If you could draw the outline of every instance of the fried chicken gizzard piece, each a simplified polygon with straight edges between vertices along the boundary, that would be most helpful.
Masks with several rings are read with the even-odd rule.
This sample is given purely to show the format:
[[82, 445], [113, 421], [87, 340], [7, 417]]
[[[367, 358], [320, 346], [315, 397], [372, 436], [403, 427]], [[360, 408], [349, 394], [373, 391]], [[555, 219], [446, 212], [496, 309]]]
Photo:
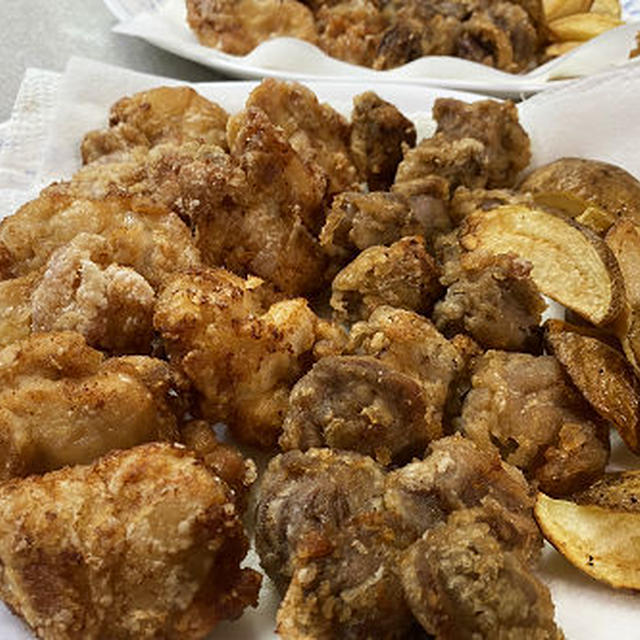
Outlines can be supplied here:
[[465, 400], [461, 418], [462, 431], [485, 450], [499, 453], [506, 461], [522, 470], [531, 481], [536, 481], [543, 492], [558, 496], [567, 495], [586, 487], [602, 475], [609, 457], [609, 427], [593, 410], [567, 379], [558, 361], [552, 356], [534, 356], [529, 354], [489, 351], [477, 360], [472, 379], [472, 388]]
[[264, 284], [257, 278], [242, 279], [223, 269], [210, 269], [177, 275], [171, 279], [161, 293], [157, 304], [154, 324], [164, 340], [169, 358], [191, 381], [199, 394], [202, 413], [208, 420], [225, 422], [239, 441], [268, 448], [274, 445], [281, 429], [291, 387], [312, 363], [314, 343], [325, 335], [321, 333], [321, 322], [308, 306], [306, 300], [299, 298], [264, 304]]
[[358, 320], [366, 320], [376, 308], [384, 305], [411, 310], [427, 316], [441, 291], [439, 280], [439, 270], [433, 258], [427, 251], [423, 239], [419, 236], [409, 236], [399, 240], [388, 247], [380, 246], [369, 247], [363, 251], [337, 274], [332, 283], [332, 293], [330, 301], [334, 317], [338, 321], [354, 322]]
[[105, 359], [102, 353], [87, 346], [81, 335], [72, 332], [34, 334], [3, 349], [0, 356], [0, 479], [45, 472], [67, 465], [89, 463], [111, 450], [128, 448], [145, 442], [160, 440], [179, 441], [179, 427], [187, 405], [188, 387], [165, 361], [143, 356], [133, 356]]
[[[501, 618], [495, 625], [516, 638], [519, 627], [545, 623], [552, 608], [546, 590], [529, 573], [528, 564], [537, 557], [542, 539], [532, 514], [533, 497], [522, 475], [494, 455], [488, 455], [460, 435], [438, 441], [426, 458], [386, 475], [368, 456], [329, 449], [294, 450], [273, 458], [264, 476], [257, 505], [256, 543], [263, 567], [285, 595], [278, 613], [278, 632], [285, 638], [411, 638], [415, 623], [407, 609], [423, 597], [421, 578], [433, 565], [424, 565], [419, 553], [425, 551], [420, 538], [442, 530], [452, 513], [480, 529], [493, 545], [477, 550], [476, 566], [490, 565], [493, 555], [506, 555], [517, 579], [536, 586], [533, 595], [528, 587], [514, 599], [529, 603], [525, 621], [514, 617]], [[447, 609], [447, 595], [438, 591], [430, 601], [431, 608], [415, 614], [429, 632], [438, 621], [437, 608]], [[492, 603], [490, 585], [473, 600], [486, 608], [490, 623]], [[409, 575], [405, 594], [400, 568], [406, 566], [420, 573], [418, 579]], [[475, 529], [467, 530], [453, 552], [473, 543]], [[502, 573], [488, 575], [486, 581], [499, 588]]]
[[468, 355], [460, 345], [447, 341], [426, 318], [409, 311], [383, 306], [375, 310], [368, 321], [352, 325], [349, 342], [342, 348], [343, 355], [320, 359], [309, 372], [296, 383], [292, 390], [280, 440], [281, 447], [286, 450], [328, 446], [333, 448], [351, 450], [371, 456], [384, 465], [407, 463], [413, 456], [422, 454], [430, 442], [442, 436], [449, 402], [455, 398], [459, 381], [465, 374]]
[[428, 530], [422, 539], [415, 543], [403, 557], [401, 570], [404, 592], [411, 610], [426, 631], [437, 639], [470, 640], [476, 638], [495, 638], [503, 640], [562, 640], [564, 636], [554, 623], [554, 608], [548, 588], [536, 577], [517, 552], [505, 550], [487, 523], [475, 519], [474, 510], [460, 510], [451, 515], [445, 525]]
[[0, 596], [44, 640], [128, 638], [204, 639], [219, 621], [238, 618], [247, 606], [256, 605], [261, 578], [257, 572], [239, 567], [248, 549], [248, 541], [228, 486], [212, 471], [183, 447], [154, 443], [110, 454], [92, 465], [70, 467], [41, 476], [7, 482], [0, 487]]

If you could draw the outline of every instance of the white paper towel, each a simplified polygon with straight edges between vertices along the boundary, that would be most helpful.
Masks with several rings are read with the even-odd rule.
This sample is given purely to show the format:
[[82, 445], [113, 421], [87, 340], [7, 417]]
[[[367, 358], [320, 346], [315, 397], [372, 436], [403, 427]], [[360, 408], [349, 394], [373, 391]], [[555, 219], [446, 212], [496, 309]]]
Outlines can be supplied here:
[[[8, 204], [7, 193], [18, 194], [24, 200], [36, 188], [52, 180], [69, 177], [80, 164], [79, 143], [86, 130], [106, 126], [109, 106], [123, 95], [162, 84], [181, 84], [175, 81], [133, 72], [82, 59], [72, 59], [62, 78], [48, 72], [29, 70], [17, 101], [13, 120], [0, 131], [0, 216], [13, 212], [16, 202]], [[531, 135], [534, 166], [562, 156], [577, 155], [616, 162], [640, 178], [640, 155], [637, 142], [640, 138], [640, 67], [577, 82], [569, 88], [538, 95], [518, 105], [522, 123]], [[610, 589], [586, 577], [570, 565], [552, 549], [546, 548], [539, 573], [551, 588], [557, 611], [557, 619], [569, 640], [640, 639], [640, 596]], [[211, 636], [211, 640], [265, 640], [275, 638], [274, 625], [277, 597], [272, 585], [265, 581], [258, 610], [248, 610], [238, 622], [221, 624]], [[420, 123], [421, 130], [426, 136], [432, 123], [429, 112], [434, 98], [440, 95], [450, 95], [473, 101], [477, 96], [408, 85], [387, 85], [375, 86], [378, 92]], [[254, 83], [209, 83], [193, 86], [231, 112], [239, 110]], [[308, 82], [310, 88], [345, 114], [350, 113], [352, 96], [371, 88], [371, 84]], [[31, 637], [21, 624], [0, 606], [0, 640], [25, 640]], [[639, 462], [615, 439], [611, 468], [633, 468]], [[252, 551], [247, 563], [257, 567], [257, 559]]]

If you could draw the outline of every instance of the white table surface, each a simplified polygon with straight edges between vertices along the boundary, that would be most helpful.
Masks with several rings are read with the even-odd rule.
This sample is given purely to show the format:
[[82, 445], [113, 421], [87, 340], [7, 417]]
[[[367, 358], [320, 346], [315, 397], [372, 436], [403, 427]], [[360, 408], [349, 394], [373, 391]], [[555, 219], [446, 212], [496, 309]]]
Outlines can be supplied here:
[[137, 39], [110, 33], [116, 20], [101, 0], [0, 0], [0, 122], [8, 119], [24, 72], [27, 67], [38, 67], [58, 71], [63, 71], [69, 56], [76, 55], [87, 57], [141, 71], [192, 81], [206, 81], [225, 79], [222, 74], [176, 56]]

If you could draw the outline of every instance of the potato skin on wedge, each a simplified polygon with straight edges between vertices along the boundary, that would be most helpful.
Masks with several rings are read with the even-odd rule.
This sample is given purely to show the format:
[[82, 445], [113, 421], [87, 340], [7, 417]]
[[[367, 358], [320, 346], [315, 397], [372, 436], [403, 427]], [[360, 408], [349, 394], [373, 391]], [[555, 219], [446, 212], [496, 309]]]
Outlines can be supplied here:
[[619, 266], [625, 287], [626, 299], [625, 309], [615, 326], [615, 332], [621, 343], [625, 354], [637, 373], [640, 374], [640, 226], [628, 218], [622, 218], [614, 224], [606, 235], [605, 240], [615, 256]]
[[562, 158], [536, 169], [526, 177], [519, 187], [521, 191], [532, 193], [539, 203], [558, 208], [579, 221], [582, 213], [591, 208], [591, 214], [587, 211], [586, 216], [588, 220], [594, 216], [595, 210], [600, 212], [600, 219], [596, 224], [584, 223], [598, 231], [604, 231], [618, 218], [625, 216], [629, 217], [640, 223], [640, 181], [621, 167], [600, 161], [578, 158]]
[[550, 320], [545, 325], [545, 346], [555, 356], [580, 392], [600, 416], [615, 426], [621, 437], [629, 449], [636, 454], [640, 454], [640, 383], [622, 353], [595, 337], [583, 334], [579, 328], [557, 320]]
[[531, 276], [540, 291], [599, 327], [605, 326], [616, 320], [623, 309], [624, 288], [618, 264], [612, 252], [602, 239], [590, 230], [569, 219], [542, 209], [517, 204], [503, 206], [487, 211], [478, 210], [468, 216], [461, 225], [460, 242], [465, 250], [485, 250], [495, 255], [509, 253], [515, 254], [531, 262], [533, 266]]
[[575, 566], [592, 577], [613, 587], [640, 590], [640, 547], [638, 535], [640, 528], [640, 470], [620, 473], [609, 474], [588, 489], [575, 496], [573, 501], [555, 499], [538, 492], [534, 509], [535, 517], [546, 539]]

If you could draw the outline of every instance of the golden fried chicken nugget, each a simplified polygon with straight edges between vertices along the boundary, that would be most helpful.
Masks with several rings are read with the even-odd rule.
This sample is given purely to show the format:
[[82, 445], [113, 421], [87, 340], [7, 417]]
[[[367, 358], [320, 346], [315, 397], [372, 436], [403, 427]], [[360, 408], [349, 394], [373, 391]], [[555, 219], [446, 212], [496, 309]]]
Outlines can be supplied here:
[[98, 160], [104, 160], [103, 156], [140, 146], [148, 148], [164, 142], [173, 142], [178, 144], [191, 140], [226, 147], [226, 127], [228, 115], [224, 109], [200, 95], [193, 88], [184, 87], [159, 87], [120, 99], [111, 107], [108, 129], [89, 132], [84, 138], [81, 147], [82, 157], [85, 164]]
[[227, 423], [234, 435], [241, 441], [265, 447], [275, 445], [287, 407], [290, 389], [311, 363], [318, 319], [302, 298], [278, 302], [265, 309], [262, 303], [261, 282], [258, 278], [242, 279], [223, 269], [209, 269], [175, 276], [161, 293], [157, 304], [154, 322], [165, 341], [169, 357], [187, 376], [201, 395], [201, 408], [206, 418]]
[[[321, 103], [312, 91], [298, 83], [267, 79], [251, 92], [246, 102], [246, 109], [257, 108], [263, 111], [274, 125], [281, 128], [289, 144], [305, 163], [312, 162], [320, 166], [327, 175], [329, 194], [335, 194], [354, 187], [360, 180], [359, 172], [352, 160], [349, 149], [351, 130], [349, 122], [327, 103]], [[228, 129], [230, 147], [238, 145], [237, 135], [241, 129], [245, 117], [242, 113], [231, 118]]]
[[234, 117], [229, 124], [231, 155], [225, 160], [220, 158], [196, 181], [202, 185], [200, 201], [205, 204], [194, 211], [192, 217], [198, 246], [207, 265], [223, 266], [240, 275], [254, 274], [272, 283], [288, 295], [302, 295], [318, 290], [324, 283], [323, 274], [326, 260], [316, 237], [324, 221], [323, 203], [326, 191], [325, 172], [315, 162], [305, 162], [289, 143], [283, 130], [272, 123], [262, 110], [252, 107]]
[[4, 279], [21, 276], [44, 265], [55, 250], [83, 232], [102, 236], [111, 242], [114, 253], [114, 262], [134, 269], [156, 288], [169, 273], [200, 265], [200, 258], [188, 228], [179, 218], [164, 207], [148, 200], [113, 195], [100, 200], [76, 198], [70, 185], [63, 183], [52, 185], [41, 192], [39, 197], [29, 202], [0, 223], [0, 277]]
[[227, 485], [183, 447], [154, 443], [109, 455], [90, 466], [78, 466], [31, 478], [5, 483], [0, 489], [0, 596], [43, 640], [157, 638], [188, 640], [203, 638], [221, 620], [238, 618], [247, 605], [256, 605], [261, 576], [254, 571], [238, 567], [248, 550], [248, 542]]
[[179, 440], [178, 426], [183, 408], [173, 397], [182, 384], [165, 361], [141, 356], [105, 360], [101, 353], [87, 346], [81, 335], [72, 332], [34, 334], [0, 351], [0, 480], [53, 470], [65, 465], [89, 463], [110, 450], [129, 447], [153, 440]]
[[247, 54], [261, 42], [277, 36], [287, 36], [315, 42], [316, 38], [313, 15], [309, 8], [296, 0], [187, 0], [187, 21], [203, 45], [218, 48], [230, 54], [241, 55]]

